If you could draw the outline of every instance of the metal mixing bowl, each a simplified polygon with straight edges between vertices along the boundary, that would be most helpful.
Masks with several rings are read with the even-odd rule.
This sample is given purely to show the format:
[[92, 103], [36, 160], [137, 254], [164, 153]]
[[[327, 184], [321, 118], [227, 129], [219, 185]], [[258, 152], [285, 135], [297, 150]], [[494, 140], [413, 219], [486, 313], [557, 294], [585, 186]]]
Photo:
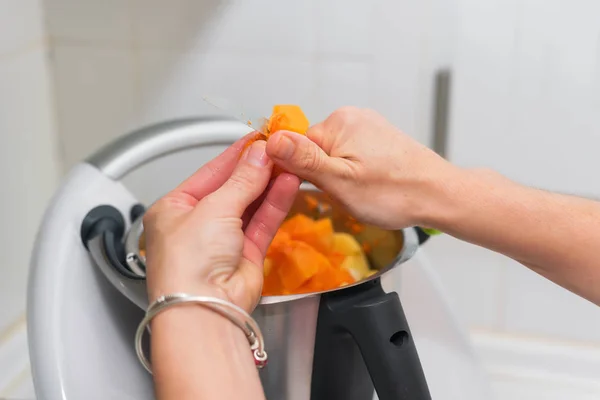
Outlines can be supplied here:
[[[309, 184], [303, 184], [289, 213], [288, 217], [301, 213], [316, 219], [325, 218], [331, 218], [335, 231], [348, 233], [354, 236], [363, 246], [371, 269], [383, 272], [394, 265], [404, 245], [404, 231], [395, 231], [385, 230], [374, 226], [358, 223], [344, 208], [334, 201], [326, 194]], [[126, 237], [125, 246], [126, 262], [132, 271], [140, 276], [145, 276], [145, 240], [143, 231], [142, 216], [140, 216], [132, 225]]]

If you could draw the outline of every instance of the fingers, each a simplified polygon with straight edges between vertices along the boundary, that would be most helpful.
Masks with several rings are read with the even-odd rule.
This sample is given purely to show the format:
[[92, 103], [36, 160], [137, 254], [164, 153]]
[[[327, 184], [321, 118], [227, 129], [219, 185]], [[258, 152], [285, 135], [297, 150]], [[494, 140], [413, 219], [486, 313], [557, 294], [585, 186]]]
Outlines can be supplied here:
[[242, 230], [245, 231], [252, 218], [258, 209], [265, 199], [266, 196], [274, 184], [275, 180], [271, 179], [268, 184], [264, 192], [255, 200], [252, 203], [244, 212], [242, 216]]
[[327, 129], [327, 125], [323, 122], [311, 126], [306, 133], [306, 137], [319, 146], [326, 154], [330, 155], [333, 148], [333, 144], [336, 137], [336, 135], [331, 132]]
[[287, 173], [283, 173], [276, 178], [272, 186], [268, 191], [263, 201], [251, 218], [245, 231], [245, 236], [253, 245], [244, 247], [244, 252], [243, 256], [255, 264], [261, 265], [268, 248], [279, 227], [286, 217], [292, 206], [299, 188], [300, 182], [299, 177]]
[[256, 133], [254, 132], [243, 137], [234, 143], [218, 156], [203, 166], [183, 182], [168, 195], [171, 197], [178, 197], [193, 207], [199, 201], [207, 195], [213, 192], [223, 185], [226, 180], [230, 177], [246, 144]]
[[343, 159], [329, 156], [321, 147], [307, 137], [293, 132], [281, 131], [272, 135], [267, 142], [267, 153], [274, 162], [285, 170], [311, 182], [326, 190], [333, 183], [331, 178], [344, 175], [348, 168]]
[[265, 152], [266, 142], [261, 140], [253, 143], [244, 154], [233, 170], [230, 177], [224, 182], [220, 188], [205, 197], [199, 204], [199, 208], [210, 210], [210, 216], [218, 218], [241, 218], [244, 212], [263, 192], [266, 188], [270, 179], [273, 164]]

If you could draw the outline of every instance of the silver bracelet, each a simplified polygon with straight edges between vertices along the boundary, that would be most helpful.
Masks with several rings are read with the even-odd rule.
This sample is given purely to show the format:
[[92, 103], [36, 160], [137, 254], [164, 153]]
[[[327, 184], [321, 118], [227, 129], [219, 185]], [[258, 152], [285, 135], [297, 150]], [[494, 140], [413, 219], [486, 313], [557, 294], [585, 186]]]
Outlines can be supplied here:
[[151, 364], [145, 355], [142, 348], [142, 340], [144, 332], [153, 318], [161, 312], [172, 306], [184, 304], [199, 304], [208, 308], [220, 314], [242, 329], [248, 340], [257, 368], [261, 369], [266, 365], [268, 356], [264, 348], [264, 339], [259, 327], [254, 319], [245, 311], [241, 308], [229, 302], [218, 298], [202, 296], [194, 296], [182, 293], [176, 293], [159, 297], [150, 305], [143, 320], [140, 323], [137, 329], [135, 337], [135, 347], [138, 358], [141, 363], [148, 372], [152, 374]]

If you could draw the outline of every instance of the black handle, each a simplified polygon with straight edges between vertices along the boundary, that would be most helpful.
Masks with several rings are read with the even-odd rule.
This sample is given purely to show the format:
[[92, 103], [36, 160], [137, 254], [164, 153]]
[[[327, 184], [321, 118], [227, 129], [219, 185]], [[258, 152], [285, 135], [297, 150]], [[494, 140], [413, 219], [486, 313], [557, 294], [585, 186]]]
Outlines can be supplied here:
[[333, 399], [356, 400], [372, 400], [374, 388], [380, 400], [431, 400], [430, 394], [413, 339], [397, 293], [385, 293], [381, 286], [380, 279], [376, 279], [358, 286], [322, 295], [319, 312], [313, 369], [311, 392], [311, 400], [329, 400]]
[[421, 245], [428, 241], [431, 236], [430, 234], [429, 234], [424, 230], [420, 227], [414, 227], [415, 231], [417, 232], [419, 243], [419, 245]]

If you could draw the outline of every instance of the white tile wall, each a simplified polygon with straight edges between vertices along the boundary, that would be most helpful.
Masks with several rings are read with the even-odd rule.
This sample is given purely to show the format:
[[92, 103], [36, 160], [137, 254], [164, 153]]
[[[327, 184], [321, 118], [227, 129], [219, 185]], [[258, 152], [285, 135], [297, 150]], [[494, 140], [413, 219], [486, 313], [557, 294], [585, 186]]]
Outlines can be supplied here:
[[[594, 16], [600, 13], [600, 3], [579, 0], [566, 7], [559, 2], [549, 2], [541, 11], [536, 1], [525, 2], [523, 6], [523, 21], [514, 70], [515, 78], [514, 102], [515, 106], [515, 130], [526, 133], [520, 141], [523, 149], [528, 147], [529, 151], [513, 151], [514, 168], [510, 171], [513, 175], [517, 173], [516, 169], [523, 165], [535, 155], [536, 162], [529, 165], [521, 174], [523, 180], [541, 187], [584, 195], [600, 196], [600, 185], [594, 172], [599, 165], [596, 150], [600, 127], [597, 118], [597, 111], [600, 106], [600, 94], [598, 90], [600, 79], [600, 26]], [[567, 35], [560, 35], [554, 28], [558, 24], [572, 26]]]
[[136, 97], [136, 77], [130, 52], [119, 48], [110, 48], [63, 45], [58, 45], [53, 49], [52, 64], [59, 128], [63, 146], [64, 165], [68, 168], [110, 140], [124, 133], [138, 125]]
[[[600, 129], [597, 118], [600, 96], [597, 89], [600, 78], [600, 26], [596, 21], [600, 6], [597, 2], [583, 0], [568, 4], [560, 1], [488, 1], [460, 0], [460, 23], [456, 52], [450, 156], [452, 160], [462, 165], [492, 167], [519, 181], [540, 187], [598, 197], [600, 189], [596, 171]], [[499, 288], [502, 315], [499, 327], [509, 332], [600, 343], [599, 308], [580, 299], [513, 262], [506, 262], [502, 268], [505, 278], [494, 286]], [[458, 297], [474, 295], [470, 279], [461, 284], [448, 279]], [[493, 264], [495, 256], [484, 252], [479, 260], [482, 265]], [[477, 276], [473, 266], [462, 276]], [[574, 28], [557, 30], [557, 26]], [[492, 286], [486, 285], [487, 290], [495, 290]], [[478, 294], [475, 301], [483, 298]]]
[[178, 0], [166, 2], [159, 0], [134, 0], [133, 23], [136, 41], [139, 46], [172, 50], [190, 50], [198, 52], [212, 51], [245, 54], [283, 54], [287, 56], [301, 55], [308, 56], [314, 47], [315, 39], [313, 20], [313, 0], [296, 2], [290, 1], [274, 3], [269, 0], [261, 0], [249, 2], [241, 0], [230, 1], [208, 0], [203, 1], [189, 0]]
[[378, 17], [375, 13], [376, 2], [357, 0], [332, 0], [319, 3], [316, 9], [315, 23], [318, 34], [317, 52], [327, 57], [340, 56], [344, 57], [369, 56], [373, 55], [374, 32], [378, 24]]
[[[51, 0], [46, 4], [48, 22], [54, 41], [53, 62], [60, 127], [68, 167], [111, 138], [136, 126], [171, 118], [216, 111], [201, 100], [204, 95], [214, 95], [230, 99], [235, 103], [267, 115], [272, 103], [285, 102], [303, 104], [311, 120], [319, 120], [335, 107], [345, 104], [377, 107], [386, 101], [373, 102], [372, 90], [379, 90], [380, 98], [390, 98], [388, 115], [397, 121], [414, 124], [417, 119], [418, 80], [414, 78], [423, 57], [410, 57], [388, 69], [391, 58], [402, 58], [406, 53], [405, 47], [394, 47], [402, 36], [404, 44], [418, 42], [420, 35], [410, 35], [419, 25], [414, 5], [403, 17], [412, 27], [412, 31], [405, 28], [393, 33], [379, 29], [375, 47], [358, 51], [354, 43], [364, 37], [350, 34], [349, 21], [361, 15], [361, 25], [372, 31], [374, 16], [364, 12], [374, 7], [357, 2], [348, 5], [347, 21], [335, 29], [340, 33], [332, 43], [323, 15], [334, 12], [331, 5], [324, 11], [314, 2], [289, 2], [283, 7], [270, 7], [268, 2], [256, 4], [240, 1], [178, 1], [174, 3], [133, 1], [128, 3], [76, 4], [69, 0]], [[375, 60], [373, 53], [380, 51], [391, 56]], [[387, 82], [402, 81], [383, 94]], [[426, 142], [427, 132], [419, 132], [420, 139]], [[321, 42], [330, 47], [324, 52]], [[404, 90], [407, 82], [411, 90]], [[381, 12], [382, 1], [377, 4]]]
[[44, 34], [42, 24], [42, 8], [39, 0], [0, 0], [0, 27], [1, 31], [0, 38], [0, 59], [12, 53], [24, 51], [26, 48], [30, 48], [41, 43]]
[[317, 88], [315, 98], [315, 104], [311, 104], [318, 110], [318, 114], [313, 117], [314, 120], [322, 120], [326, 118], [330, 110], [334, 110], [345, 105], [361, 107], [372, 107], [372, 98], [374, 75], [373, 63], [370, 61], [344, 61], [322, 60], [316, 63], [315, 68], [315, 79]]
[[89, 45], [126, 46], [131, 43], [132, 33], [130, 2], [121, 0], [44, 0], [44, 10], [48, 33], [56, 41], [63, 41]]
[[20, 384], [31, 380], [31, 375], [29, 371], [29, 358], [27, 348], [27, 339], [25, 321], [21, 320], [11, 327], [9, 334], [3, 333], [0, 337], [0, 399], [30, 399], [35, 396], [17, 397], [15, 391]]
[[2, 182], [2, 195], [0, 199], [0, 291], [0, 333], [22, 315], [25, 309], [25, 299], [28, 265], [35, 234], [47, 202], [53, 192], [57, 182], [59, 166], [56, 154], [56, 145], [49, 84], [46, 61], [46, 51], [43, 47], [35, 50], [28, 50], [18, 55], [0, 60], [0, 182]]
[[516, 399], [539, 400], [563, 400], [567, 399], [578, 400], [594, 400], [598, 398], [599, 389], [592, 384], [592, 387], [582, 386], [578, 381], [570, 384], [558, 383], [545, 377], [541, 379], [529, 378], [500, 377], [494, 377], [492, 386], [497, 400], [511, 400]]
[[483, 366], [491, 381], [496, 400], [541, 400], [552, 399], [586, 400], [597, 399], [600, 395], [600, 382], [598, 378], [600, 371], [600, 348], [537, 338], [528, 338], [516, 335], [496, 334], [488, 332], [475, 332], [472, 337]]
[[[452, 159], [464, 165], [485, 165], [496, 169], [519, 181], [540, 187], [584, 195], [600, 195], [600, 187], [595, 176], [597, 138], [600, 132], [596, 116], [600, 101], [598, 83], [600, 79], [599, 46], [600, 27], [595, 17], [600, 11], [600, 3], [582, 0], [567, 4], [559, 1], [544, 2], [534, 1], [491, 1], [462, 4], [472, 14], [461, 23], [461, 38], [457, 52], [456, 83], [460, 89], [455, 91], [451, 151]], [[555, 28], [559, 26], [574, 26], [561, 33]]]
[[[484, 165], [498, 169], [502, 172], [513, 171], [506, 155], [508, 150], [520, 145], [518, 135], [513, 129], [512, 110], [513, 67], [516, 49], [515, 44], [518, 39], [517, 24], [517, 4], [519, 0], [491, 0], [483, 2], [472, 0], [461, 0], [459, 14], [460, 24], [456, 46], [456, 62], [453, 71], [453, 87], [451, 128], [448, 155], [451, 161], [466, 166], [479, 166]], [[493, 158], [489, 156], [491, 153], [500, 155]]]
[[457, 20], [452, 16], [455, 0], [433, 0], [422, 2], [378, 0], [374, 2], [374, 17], [376, 21], [372, 34], [373, 39], [371, 45], [374, 64], [373, 92], [372, 99], [373, 107], [387, 117], [390, 121], [421, 142], [428, 145], [431, 141], [433, 89], [433, 77], [438, 69], [451, 65], [453, 57], [453, 38]]
[[228, 99], [235, 105], [248, 108], [262, 115], [269, 115], [273, 103], [290, 103], [307, 104], [311, 103], [313, 68], [309, 62], [295, 61], [279, 56], [254, 56], [212, 53], [204, 54], [154, 51], [141, 52], [141, 95], [140, 99], [143, 124], [171, 118], [209, 113], [214, 113], [215, 109], [203, 100], [204, 96]]
[[483, 327], [491, 329], [503, 329], [505, 299], [504, 295], [505, 281], [505, 269], [512, 261], [501, 255], [492, 253], [485, 249], [460, 241], [449, 236], [442, 236], [431, 239], [424, 247], [436, 271], [441, 277], [458, 309], [458, 314], [462, 321], [471, 327]]
[[[420, 119], [420, 92], [425, 89], [421, 83], [420, 74], [422, 63], [421, 57], [402, 57], [406, 52], [412, 54], [420, 54], [418, 40], [402, 40], [402, 45], [398, 45], [403, 51], [398, 50], [392, 51], [381, 45], [376, 45], [377, 51], [373, 68], [373, 85], [371, 89], [372, 107], [382, 114], [391, 122], [423, 143], [430, 144], [430, 132], [418, 128], [424, 124]], [[431, 107], [427, 107], [429, 112], [425, 115], [424, 119], [431, 119]], [[431, 93], [428, 89], [426, 93]]]
[[507, 293], [505, 306], [505, 329], [512, 332], [530, 335], [541, 335], [558, 339], [567, 339], [588, 342], [600, 343], [600, 307], [585, 300], [541, 277], [535, 273], [519, 265], [515, 264], [506, 269], [506, 281]]

